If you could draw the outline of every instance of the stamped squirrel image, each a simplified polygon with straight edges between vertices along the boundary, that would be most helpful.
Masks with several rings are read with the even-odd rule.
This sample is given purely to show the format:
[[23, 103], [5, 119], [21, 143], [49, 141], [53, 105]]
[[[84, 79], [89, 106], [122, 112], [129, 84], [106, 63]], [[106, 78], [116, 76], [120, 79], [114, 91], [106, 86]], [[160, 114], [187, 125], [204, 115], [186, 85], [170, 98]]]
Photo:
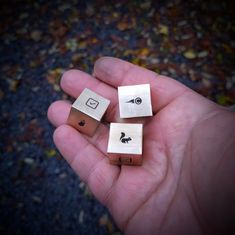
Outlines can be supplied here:
[[121, 132], [120, 142], [121, 141], [123, 143], [130, 143], [128, 142], [132, 140], [130, 137], [126, 138], [124, 137], [126, 136], [124, 132]]

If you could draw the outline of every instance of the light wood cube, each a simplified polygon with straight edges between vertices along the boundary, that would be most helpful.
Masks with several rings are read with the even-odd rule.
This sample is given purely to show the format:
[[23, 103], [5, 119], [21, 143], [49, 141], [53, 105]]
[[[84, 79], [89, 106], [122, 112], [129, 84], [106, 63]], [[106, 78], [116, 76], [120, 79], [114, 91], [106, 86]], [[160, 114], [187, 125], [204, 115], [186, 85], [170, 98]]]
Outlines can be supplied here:
[[110, 103], [111, 102], [107, 99], [97, 94], [89, 89], [85, 88], [78, 98], [75, 101], [72, 105], [70, 113], [68, 118], [67, 123], [75, 128], [82, 133], [83, 133], [89, 136], [92, 136], [97, 128], [102, 118]]
[[123, 118], [130, 118], [137, 117], [152, 116], [152, 106], [151, 102], [150, 85], [148, 84], [144, 84], [140, 85], [122, 86], [118, 87], [118, 95], [119, 101], [120, 117]]
[[143, 124], [137, 124], [115, 123], [111, 123], [110, 126], [109, 139], [108, 144], [108, 148], [107, 153], [108, 151], [109, 159], [111, 164], [122, 165], [122, 164], [129, 165], [141, 165], [142, 163], [143, 133]]

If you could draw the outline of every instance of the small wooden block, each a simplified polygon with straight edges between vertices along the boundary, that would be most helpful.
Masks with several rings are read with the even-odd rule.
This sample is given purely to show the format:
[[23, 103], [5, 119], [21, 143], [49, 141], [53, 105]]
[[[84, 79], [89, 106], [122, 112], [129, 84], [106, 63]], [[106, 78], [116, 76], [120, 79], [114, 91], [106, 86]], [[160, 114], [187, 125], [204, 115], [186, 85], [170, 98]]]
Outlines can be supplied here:
[[129, 165], [141, 165], [142, 163], [142, 156], [143, 134], [143, 124], [138, 124], [116, 123], [112, 123], [111, 122], [110, 127], [108, 146], [108, 150], [107, 150], [109, 158], [111, 164], [122, 165], [122, 164]]
[[110, 102], [109, 100], [101, 96], [86, 88], [85, 88], [78, 98], [76, 99], [71, 108], [67, 123], [86, 135], [92, 136], [97, 128], [104, 114], [107, 109]]
[[130, 118], [137, 117], [152, 116], [152, 106], [151, 102], [150, 85], [148, 84], [144, 84], [140, 85], [122, 86], [118, 87], [118, 95], [119, 101], [120, 117], [123, 118]]

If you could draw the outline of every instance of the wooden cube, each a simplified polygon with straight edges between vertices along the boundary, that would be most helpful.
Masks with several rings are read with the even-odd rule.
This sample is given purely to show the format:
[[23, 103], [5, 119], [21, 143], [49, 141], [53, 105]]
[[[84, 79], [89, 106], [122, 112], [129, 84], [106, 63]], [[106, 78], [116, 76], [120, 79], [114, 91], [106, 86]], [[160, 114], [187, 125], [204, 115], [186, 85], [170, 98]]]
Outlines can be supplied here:
[[140, 85], [122, 86], [118, 87], [118, 95], [119, 101], [120, 117], [123, 118], [130, 118], [137, 117], [152, 116], [152, 106], [151, 102], [150, 85], [148, 84], [144, 84]]
[[75, 128], [79, 131], [89, 136], [92, 136], [97, 128], [104, 114], [107, 109], [110, 102], [109, 100], [105, 98], [86, 88], [85, 88], [78, 98], [75, 101], [72, 105], [70, 113], [68, 118], [67, 123]]
[[141, 165], [142, 163], [142, 157], [143, 135], [143, 124], [138, 124], [116, 123], [112, 123], [111, 122], [110, 127], [108, 146], [108, 150], [107, 150], [109, 158], [111, 164], [122, 165], [122, 164], [129, 165]]

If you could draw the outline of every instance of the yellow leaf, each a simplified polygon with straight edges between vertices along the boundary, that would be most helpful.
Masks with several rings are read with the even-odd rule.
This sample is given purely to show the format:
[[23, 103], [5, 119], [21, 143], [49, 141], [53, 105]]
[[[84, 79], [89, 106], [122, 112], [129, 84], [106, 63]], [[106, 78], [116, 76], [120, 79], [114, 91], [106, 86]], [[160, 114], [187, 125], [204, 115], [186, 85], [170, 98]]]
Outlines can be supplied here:
[[149, 49], [147, 48], [142, 48], [141, 50], [140, 48], [139, 55], [142, 56], [147, 56], [149, 53]]
[[196, 58], [196, 54], [193, 50], [189, 50], [185, 52], [183, 53], [185, 54], [183, 54], [185, 58], [189, 59], [193, 59]]
[[139, 65], [141, 65], [141, 60], [140, 59], [136, 57], [137, 58], [133, 58], [131, 62], [134, 64]]
[[48, 158], [53, 157], [56, 155], [56, 150], [54, 149], [50, 149], [46, 151], [46, 154]]
[[159, 33], [163, 34], [164, 35], [168, 35], [169, 33], [169, 31], [168, 26], [161, 24], [159, 26]]
[[122, 21], [117, 24], [117, 28], [121, 31], [123, 31], [127, 29], [128, 29], [129, 25], [127, 22]]

